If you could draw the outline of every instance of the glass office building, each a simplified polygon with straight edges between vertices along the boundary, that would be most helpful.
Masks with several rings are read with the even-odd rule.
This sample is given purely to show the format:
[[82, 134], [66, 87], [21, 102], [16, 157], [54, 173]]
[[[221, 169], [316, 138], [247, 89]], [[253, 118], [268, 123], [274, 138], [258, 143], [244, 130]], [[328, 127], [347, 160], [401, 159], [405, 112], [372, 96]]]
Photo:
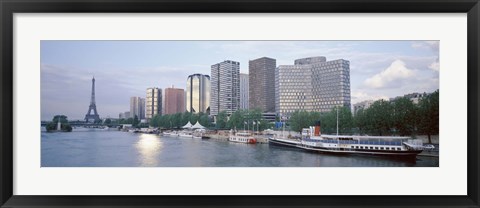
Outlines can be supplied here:
[[186, 109], [188, 112], [192, 112], [196, 113], [200, 112], [209, 113], [210, 109], [210, 92], [211, 88], [210, 83], [210, 76], [201, 74], [193, 74], [188, 76], [187, 80], [186, 97]]

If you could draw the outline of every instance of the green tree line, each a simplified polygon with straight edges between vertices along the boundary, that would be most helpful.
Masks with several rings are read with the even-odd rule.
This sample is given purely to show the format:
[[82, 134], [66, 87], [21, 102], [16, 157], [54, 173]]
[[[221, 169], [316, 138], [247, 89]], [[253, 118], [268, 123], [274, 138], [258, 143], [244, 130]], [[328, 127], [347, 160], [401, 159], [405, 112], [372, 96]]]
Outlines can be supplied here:
[[[339, 134], [398, 135], [427, 135], [430, 142], [430, 136], [439, 134], [439, 92], [438, 90], [433, 93], [421, 98], [417, 104], [413, 103], [409, 98], [399, 98], [392, 101], [379, 100], [374, 102], [371, 106], [366, 109], [359, 109], [356, 113], [353, 117], [349, 107], [338, 107], [338, 127]], [[330, 112], [324, 113], [314, 112], [298, 111], [293, 113], [290, 118], [289, 123], [291, 130], [299, 132], [303, 128], [314, 125], [315, 121], [321, 120], [322, 129], [322, 133], [333, 134], [337, 132], [337, 108], [333, 108]]]
[[[175, 128], [181, 128], [189, 122], [193, 125], [198, 121], [202, 126], [213, 129], [237, 129], [239, 130], [244, 128], [252, 130], [254, 125], [255, 130], [259, 129], [260, 131], [270, 127], [269, 123], [266, 120], [262, 119], [262, 111], [259, 109], [254, 109], [250, 110], [240, 109], [235, 112], [229, 116], [226, 111], [222, 111], [218, 114], [216, 119], [216, 123], [214, 123], [208, 114], [202, 112], [196, 113], [192, 113], [188, 112], [165, 115], [157, 115], [153, 117], [150, 121], [150, 126], [170, 129]], [[255, 125], [253, 124], [255, 121]]]
[[106, 119], [104, 122], [104, 124], [108, 125], [111, 124], [132, 124], [133, 127], [140, 127], [140, 120], [136, 114], [133, 118], [126, 118], [128, 119], [122, 118], [118, 120], [119, 121], [114, 122], [109, 119]]
[[164, 115], [155, 115], [150, 121], [150, 126], [164, 128], [180, 128], [185, 125], [190, 121], [192, 125], [196, 123], [198, 121], [202, 126], [207, 127], [212, 127], [212, 125], [209, 116], [205, 113], [201, 112], [197, 113], [185, 112], [184, 113], [180, 113]]
[[262, 111], [259, 109], [242, 109], [235, 111], [229, 118], [225, 111], [220, 112], [217, 116], [216, 125], [215, 127], [218, 129], [236, 129], [238, 130], [245, 129], [251, 130], [255, 129], [255, 131], [259, 130], [261, 131], [268, 128], [272, 128], [269, 122], [262, 118]]

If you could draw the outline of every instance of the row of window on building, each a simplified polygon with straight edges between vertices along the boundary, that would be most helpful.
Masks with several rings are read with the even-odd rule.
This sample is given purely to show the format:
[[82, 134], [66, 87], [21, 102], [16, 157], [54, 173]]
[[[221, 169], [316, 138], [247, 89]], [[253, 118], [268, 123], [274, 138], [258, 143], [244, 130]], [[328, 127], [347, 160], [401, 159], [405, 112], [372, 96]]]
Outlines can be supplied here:
[[186, 111], [193, 112], [204, 112], [214, 116], [223, 110], [232, 113], [239, 109], [259, 108], [264, 112], [269, 112], [279, 114], [290, 113], [298, 109], [307, 110], [320, 109], [329, 109], [332, 104], [345, 106], [350, 104], [349, 62], [344, 59], [327, 61], [325, 57], [320, 56], [294, 60], [295, 65], [282, 65], [277, 67], [275, 59], [264, 57], [249, 61], [249, 74], [240, 74], [240, 62], [228, 60], [212, 65], [210, 75], [196, 74], [190, 75], [187, 79], [187, 89], [167, 88], [163, 97], [161, 88], [148, 88], [145, 99], [138, 97], [131, 97], [129, 114], [123, 112], [123, 117], [132, 117], [136, 115], [140, 118], [150, 119], [157, 114], [169, 114]]

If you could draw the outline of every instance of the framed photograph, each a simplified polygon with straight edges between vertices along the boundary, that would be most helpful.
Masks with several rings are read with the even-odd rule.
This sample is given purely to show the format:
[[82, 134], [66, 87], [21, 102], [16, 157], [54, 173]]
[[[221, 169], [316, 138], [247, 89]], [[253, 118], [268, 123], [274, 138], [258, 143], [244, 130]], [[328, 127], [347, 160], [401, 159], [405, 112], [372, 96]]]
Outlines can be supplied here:
[[319, 1], [299, 2], [274, 0], [250, 2], [234, 1], [82, 1], [1, 1], [2, 31], [1, 36], [2, 100], [0, 203], [2, 207], [101, 207], [105, 206], [148, 207], [342, 207], [376, 206], [413, 207], [479, 207], [478, 139], [479, 1], [343, 1], [337, 2]]

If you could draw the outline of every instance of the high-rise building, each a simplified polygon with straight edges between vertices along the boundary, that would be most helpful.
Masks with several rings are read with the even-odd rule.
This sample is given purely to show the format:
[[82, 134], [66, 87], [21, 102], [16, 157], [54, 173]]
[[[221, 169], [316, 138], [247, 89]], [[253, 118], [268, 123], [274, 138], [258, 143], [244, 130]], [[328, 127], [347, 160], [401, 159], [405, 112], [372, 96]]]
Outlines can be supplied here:
[[184, 90], [179, 88], [174, 88], [172, 85], [172, 88], [166, 88], [165, 91], [165, 109], [164, 114], [170, 114], [181, 113], [185, 112], [185, 92]]
[[156, 115], [162, 115], [162, 90], [163, 89], [154, 87], [152, 88], [148, 88], [146, 91], [146, 111], [145, 109], [146, 115], [146, 119], [150, 119], [154, 117]]
[[302, 59], [295, 60], [295, 65], [280, 65], [275, 71], [275, 94], [276, 112], [282, 116], [289, 115], [293, 112], [299, 110], [323, 112], [327, 112], [338, 106], [350, 108], [351, 104], [350, 85], [350, 76], [349, 61], [341, 59], [327, 62], [325, 57], [311, 57]]
[[217, 116], [219, 112], [226, 111], [229, 115], [239, 109], [240, 101], [240, 79], [239, 75], [240, 69], [240, 63], [235, 61], [227, 60], [220, 63], [211, 66], [211, 99], [210, 103], [211, 115]]
[[128, 111], [127, 111], [123, 113], [124, 117], [124, 119], [126, 119], [130, 118], [131, 113]]
[[210, 92], [211, 88], [210, 77], [209, 75], [197, 74], [193, 74], [188, 76], [187, 80], [186, 99], [186, 109], [188, 112], [192, 112], [196, 113], [200, 112], [209, 113], [210, 109]]
[[275, 112], [275, 76], [276, 60], [271, 58], [265, 57], [249, 61], [249, 109], [258, 108], [265, 112]]
[[240, 104], [239, 108], [242, 109], [249, 109], [249, 75], [247, 74], [240, 73]]
[[140, 97], [131, 97], [130, 100], [130, 116], [134, 119], [136, 115], [139, 120], [146, 118], [145, 117], [145, 99]]

